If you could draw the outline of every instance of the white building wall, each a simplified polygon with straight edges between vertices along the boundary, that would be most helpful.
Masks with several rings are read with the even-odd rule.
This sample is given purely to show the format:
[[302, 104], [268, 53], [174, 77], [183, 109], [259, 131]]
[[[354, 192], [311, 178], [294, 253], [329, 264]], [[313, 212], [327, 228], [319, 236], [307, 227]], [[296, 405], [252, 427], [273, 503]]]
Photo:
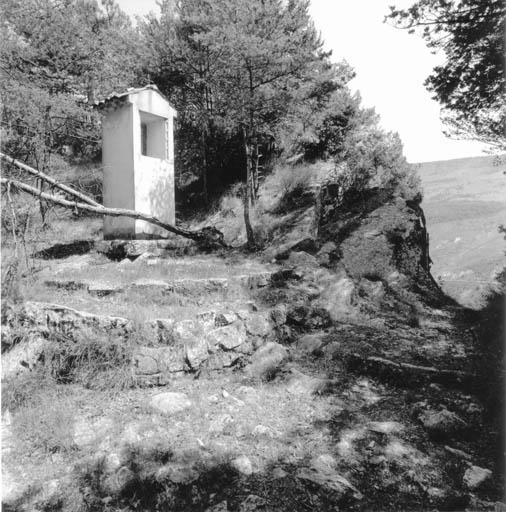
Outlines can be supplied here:
[[[173, 120], [177, 112], [154, 90], [144, 90], [129, 97], [130, 103], [106, 114], [103, 126], [104, 201], [104, 206], [128, 208], [157, 217], [168, 224], [175, 225], [174, 166]], [[146, 222], [122, 217], [104, 217], [104, 238], [108, 239], [149, 238], [167, 236], [167, 231]], [[152, 156], [141, 155], [141, 121], [147, 125], [147, 154]]]
[[[103, 201], [105, 207], [135, 209], [134, 195], [134, 157], [133, 122], [135, 107], [131, 104], [125, 104], [124, 106], [107, 114], [103, 120], [102, 143], [103, 178]], [[104, 239], [125, 238], [132, 238], [134, 234], [135, 219], [123, 217], [114, 217], [104, 216]]]

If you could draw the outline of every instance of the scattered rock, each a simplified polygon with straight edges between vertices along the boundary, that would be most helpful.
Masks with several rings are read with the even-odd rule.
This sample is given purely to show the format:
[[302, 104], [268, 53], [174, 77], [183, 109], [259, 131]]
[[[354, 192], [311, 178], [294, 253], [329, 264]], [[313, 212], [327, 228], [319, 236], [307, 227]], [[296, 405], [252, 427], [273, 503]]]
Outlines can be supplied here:
[[251, 462], [249, 458], [245, 455], [241, 455], [231, 461], [231, 466], [237, 471], [242, 474], [246, 476], [253, 474], [253, 467]]
[[444, 438], [449, 437], [465, 428], [468, 424], [456, 414], [446, 409], [443, 409], [438, 412], [428, 411], [422, 414], [419, 419], [424, 427], [432, 437]]
[[265, 499], [257, 495], [249, 495], [240, 505], [239, 512], [255, 512], [261, 510], [266, 510], [265, 507], [267, 503]]
[[446, 494], [445, 490], [437, 487], [429, 487], [427, 490], [427, 494], [429, 498], [432, 502], [437, 501], [435, 502], [440, 502], [446, 498]]
[[253, 437], [266, 437], [271, 438], [275, 437], [275, 432], [269, 427], [260, 424], [254, 427], [252, 434]]
[[447, 445], [443, 448], [445, 448], [445, 450], [454, 455], [465, 460], [471, 460], [471, 455], [461, 450], [454, 448], [451, 447]]
[[333, 242], [326, 242], [321, 248], [318, 252], [316, 256], [318, 262], [322, 265], [330, 265], [334, 256], [337, 254], [337, 245]]
[[23, 315], [23, 320], [26, 327], [33, 328], [42, 336], [48, 336], [52, 333], [56, 332], [60, 332], [67, 336], [71, 335], [74, 339], [78, 339], [80, 335], [87, 337], [97, 334], [100, 336], [107, 332], [113, 332], [117, 334], [127, 334], [131, 326], [131, 322], [124, 318], [87, 313], [63, 306], [53, 304], [33, 302], [29, 301], [24, 304]]
[[284, 478], [289, 474], [281, 468], [279, 467], [275, 467], [272, 472], [272, 477], [275, 479], [280, 479]]
[[324, 289], [318, 301], [319, 306], [325, 310], [330, 320], [335, 321], [346, 320], [351, 315], [356, 314], [353, 302], [355, 287], [354, 281], [347, 277], [343, 277], [336, 281], [329, 282], [327, 286]]
[[182, 350], [177, 347], [147, 347], [141, 346], [137, 347], [132, 357], [132, 364], [134, 371], [136, 377], [141, 379], [145, 376], [152, 376], [165, 373], [182, 372], [184, 369], [184, 362]]
[[295, 369], [291, 370], [292, 375], [288, 383], [287, 390], [289, 393], [297, 395], [311, 395], [323, 391], [327, 385], [329, 381], [319, 378], [308, 376]]
[[126, 466], [122, 466], [113, 474], [105, 478], [103, 484], [102, 483], [103, 490], [110, 494], [118, 494], [125, 489], [128, 485], [134, 481], [136, 477], [134, 473], [131, 469]]
[[233, 417], [228, 414], [223, 414], [218, 416], [211, 421], [208, 429], [209, 433], [216, 434], [220, 434], [224, 432], [229, 426], [229, 425], [234, 423]]
[[225, 500], [221, 502], [206, 509], [205, 512], [229, 512], [228, 504], [227, 500]]
[[475, 490], [481, 487], [491, 478], [492, 474], [490, 470], [482, 468], [478, 466], [472, 466], [467, 469], [463, 477], [463, 481], [467, 488], [471, 490]]
[[170, 415], [178, 413], [191, 407], [192, 403], [185, 394], [176, 392], [164, 392], [166, 393], [161, 393], [152, 397], [149, 404], [160, 413]]
[[276, 307], [271, 310], [271, 317], [275, 325], [275, 326], [280, 327], [286, 324], [287, 314], [287, 310], [286, 306], [282, 305]]
[[255, 314], [247, 314], [245, 320], [244, 320], [246, 328], [247, 333], [253, 336], [264, 337], [268, 336], [272, 330], [272, 328], [270, 324], [264, 315], [257, 313]]
[[210, 347], [218, 347], [227, 350], [232, 350], [243, 344], [246, 340], [246, 331], [242, 322], [237, 321], [232, 324], [215, 329], [208, 333], [206, 338]]
[[336, 358], [336, 356], [340, 353], [341, 349], [342, 348], [340, 343], [336, 341], [335, 341], [326, 345], [322, 348], [322, 352], [323, 352], [325, 358], [332, 359]]
[[321, 334], [306, 334], [299, 339], [296, 344], [297, 349], [302, 352], [309, 355], [314, 355], [320, 352], [321, 354], [321, 348], [324, 346], [323, 337]]
[[396, 434], [401, 432], [404, 430], [404, 426], [400, 423], [395, 421], [385, 421], [381, 422], [369, 422], [366, 427], [371, 431], [382, 434]]
[[329, 312], [323, 308], [304, 305], [301, 306], [297, 306], [289, 310], [287, 314], [287, 323], [308, 329], [315, 329], [329, 327], [332, 323], [332, 321]]
[[289, 265], [305, 267], [314, 267], [319, 265], [318, 260], [313, 256], [303, 251], [297, 252], [291, 252], [288, 258], [287, 262]]
[[275, 342], [268, 342], [257, 350], [252, 356], [250, 364], [246, 367], [245, 371], [250, 377], [263, 378], [268, 378], [273, 375], [276, 371], [288, 357], [288, 352], [286, 348]]
[[[9, 350], [2, 353], [1, 360], [1, 377], [2, 381], [12, 378], [20, 374], [30, 372], [37, 364], [40, 360], [45, 348], [48, 344], [47, 340], [40, 336], [32, 335], [16, 344]], [[4, 327], [2, 326], [2, 334]]]
[[191, 369], [196, 370], [207, 360], [209, 356], [208, 345], [206, 339], [201, 339], [193, 338], [195, 339], [185, 341], [185, 358], [187, 362]]
[[242, 355], [239, 351], [239, 348], [237, 352], [233, 351], [220, 351], [210, 355], [206, 362], [205, 366], [208, 370], [215, 371], [221, 370], [225, 368], [229, 368], [233, 366], [238, 363], [241, 359]]
[[297, 471], [296, 477], [301, 480], [308, 481], [328, 491], [334, 491], [337, 495], [337, 500], [362, 499], [361, 493], [345, 478], [332, 469], [326, 469], [314, 467], [309, 468], [303, 468]]
[[293, 268], [285, 268], [276, 272], [271, 275], [271, 283], [275, 286], [282, 287], [287, 281], [294, 280], [300, 280], [303, 276], [301, 272]]
[[157, 482], [165, 482], [169, 481], [176, 484], [188, 485], [198, 479], [199, 475], [198, 471], [190, 466], [181, 464], [168, 464], [163, 466], [156, 471], [155, 478]]
[[236, 321], [237, 320], [237, 316], [233, 313], [223, 313], [216, 315], [215, 322], [216, 327], [222, 327], [230, 325]]
[[332, 455], [328, 454], [321, 454], [313, 459], [311, 466], [314, 468], [323, 470], [325, 471], [331, 469], [335, 469], [337, 466], [337, 461]]

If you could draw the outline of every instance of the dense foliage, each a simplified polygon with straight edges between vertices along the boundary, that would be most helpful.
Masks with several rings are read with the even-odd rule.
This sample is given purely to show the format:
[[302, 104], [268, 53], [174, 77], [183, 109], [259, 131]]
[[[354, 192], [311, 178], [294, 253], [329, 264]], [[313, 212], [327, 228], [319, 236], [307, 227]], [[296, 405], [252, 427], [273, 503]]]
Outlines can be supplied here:
[[103, 0], [102, 5], [90, 0], [5, 0], [0, 7], [2, 25], [0, 44], [2, 141], [4, 150], [11, 155], [34, 163], [41, 169], [50, 168], [50, 157], [53, 153], [90, 158], [98, 153], [100, 140], [99, 121], [91, 107], [97, 97], [138, 82], [138, 53], [136, 49], [136, 35], [127, 16], [110, 0]]
[[129, 19], [112, 0], [11, 0], [6, 0], [1, 5], [2, 26], [0, 59], [2, 106], [1, 117], [3, 150], [42, 169], [51, 170], [53, 155], [66, 159], [93, 160], [100, 156], [100, 121], [93, 108], [93, 103], [111, 92], [154, 82], [178, 109], [176, 156], [177, 180], [180, 190], [193, 191], [197, 204], [205, 205], [231, 184], [242, 181], [246, 224], [250, 205], [254, 205], [260, 180], [269, 172], [274, 158], [300, 156], [307, 160], [332, 159], [346, 170], [350, 186], [365, 187], [373, 181], [380, 186], [391, 186], [413, 197], [417, 192], [417, 183], [402, 154], [402, 145], [397, 135], [383, 132], [375, 111], [361, 107], [359, 94], [353, 95], [347, 85], [354, 75], [348, 63], [333, 63], [310, 17], [308, 0], [203, 0], [161, 1], [161, 15], [145, 17], [133, 28]]
[[434, 68], [431, 75], [427, 78], [426, 85], [436, 98], [445, 107], [444, 119], [448, 124], [451, 132], [459, 136], [481, 140], [502, 150], [506, 148], [505, 130], [506, 126], [506, 104], [504, 94], [505, 83], [504, 66], [504, 25], [505, 5], [503, 0], [418, 0], [410, 8], [403, 10], [392, 7], [390, 17], [397, 26], [421, 33], [431, 49], [444, 52], [446, 62]]

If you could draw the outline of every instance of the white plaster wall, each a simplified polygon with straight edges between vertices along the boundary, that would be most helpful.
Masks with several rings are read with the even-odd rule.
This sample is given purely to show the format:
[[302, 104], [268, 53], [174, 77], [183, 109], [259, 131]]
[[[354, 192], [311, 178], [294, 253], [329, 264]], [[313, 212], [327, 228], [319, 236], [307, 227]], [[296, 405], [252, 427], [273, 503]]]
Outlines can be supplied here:
[[[136, 163], [135, 183], [136, 191], [136, 210], [143, 212], [150, 213], [166, 223], [175, 225], [174, 176], [174, 166], [167, 161], [141, 155]], [[137, 220], [135, 225], [136, 237], [141, 238], [161, 236], [167, 236], [166, 231], [144, 221]]]
[[[177, 112], [154, 90], [146, 90], [129, 96], [130, 102], [117, 110], [108, 112], [103, 119], [104, 206], [128, 208], [157, 217], [169, 224], [175, 224], [174, 167], [173, 120]], [[120, 217], [116, 218], [104, 217], [104, 239], [145, 238], [167, 236], [166, 231], [143, 221]], [[141, 154], [141, 120], [147, 124], [147, 135], [148, 153], [152, 152], [161, 158], [148, 157]], [[162, 124], [153, 116], [158, 116], [166, 120]], [[166, 135], [169, 141], [166, 145]]]
[[157, 92], [153, 90], [147, 89], [130, 96], [130, 101], [135, 104], [138, 110], [162, 117], [167, 118], [167, 119], [175, 115], [175, 112], [165, 99]]
[[[134, 135], [133, 122], [135, 107], [131, 104], [125, 104], [124, 106], [114, 111], [109, 112], [103, 119], [102, 140], [103, 184], [103, 200], [106, 207], [135, 209], [134, 192]], [[104, 216], [104, 239], [131, 238], [135, 235], [135, 220], [124, 217], [114, 217]]]
[[[135, 109], [133, 118], [134, 126], [135, 166], [135, 207], [138, 211], [152, 215], [169, 224], [175, 224], [174, 172], [174, 165], [173, 161], [141, 155], [141, 118], [144, 118], [143, 113]], [[135, 220], [135, 238], [148, 238], [168, 235], [165, 230], [144, 221]], [[157, 153], [165, 154], [165, 130], [163, 126], [161, 133], [163, 141], [160, 137], [160, 130], [157, 137], [155, 133], [155, 140], [150, 140], [150, 134], [153, 135], [154, 129], [150, 131], [148, 123], [148, 150], [153, 149], [150, 144], [154, 145]]]

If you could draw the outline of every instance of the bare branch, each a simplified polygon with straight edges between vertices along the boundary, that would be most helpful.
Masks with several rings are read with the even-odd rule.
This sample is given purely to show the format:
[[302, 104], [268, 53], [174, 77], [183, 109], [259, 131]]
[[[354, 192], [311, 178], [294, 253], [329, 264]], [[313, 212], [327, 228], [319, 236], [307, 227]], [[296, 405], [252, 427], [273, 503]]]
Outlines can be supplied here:
[[88, 196], [79, 192], [68, 186], [60, 183], [46, 174], [19, 161], [5, 154], [0, 152], [0, 158], [1, 158], [14, 165], [24, 171], [52, 185], [52, 187], [59, 189], [64, 192], [77, 198], [89, 205], [99, 207], [103, 206]]
[[102, 215], [117, 217], [122, 216], [145, 221], [149, 223], [160, 227], [171, 233], [193, 240], [206, 247], [225, 247], [222, 233], [214, 228], [208, 227], [198, 231], [188, 231], [168, 224], [153, 216], [145, 214], [132, 210], [117, 208], [107, 208], [97, 203], [94, 205], [69, 200], [43, 192], [37, 188], [29, 185], [18, 180], [1, 178], [0, 184], [10, 187], [17, 188], [37, 198], [46, 200], [63, 207], [75, 210], [85, 211]]

